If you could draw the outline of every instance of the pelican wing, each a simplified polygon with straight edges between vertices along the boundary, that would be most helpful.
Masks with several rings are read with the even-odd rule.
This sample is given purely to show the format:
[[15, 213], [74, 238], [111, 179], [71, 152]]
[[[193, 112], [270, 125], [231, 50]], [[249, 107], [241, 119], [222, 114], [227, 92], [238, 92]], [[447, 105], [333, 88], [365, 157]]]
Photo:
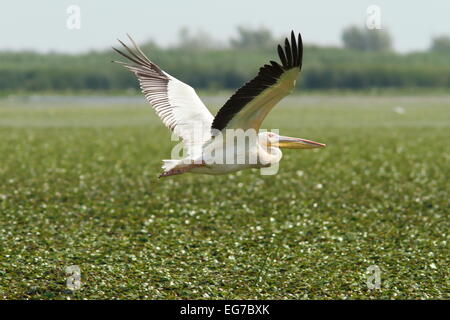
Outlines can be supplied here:
[[201, 148], [202, 144], [211, 138], [211, 125], [214, 118], [200, 99], [193, 88], [171, 76], [149, 60], [132, 38], [128, 36], [134, 47], [134, 51], [121, 41], [119, 41], [128, 53], [125, 53], [113, 47], [113, 49], [127, 59], [132, 63], [126, 63], [118, 61], [113, 61], [121, 64], [136, 75], [139, 81], [141, 89], [145, 96], [165, 125], [178, 136], [182, 138], [189, 154], [192, 154], [192, 148], [196, 147]]
[[212, 124], [212, 129], [220, 130], [229, 129], [242, 129], [246, 130], [251, 128], [258, 130], [265, 117], [276, 104], [293, 90], [302, 65], [303, 46], [300, 33], [297, 41], [293, 31], [291, 34], [291, 43], [286, 37], [284, 50], [279, 44], [278, 48], [278, 52], [282, 65], [276, 62], [272, 61], [260, 68], [258, 75], [252, 80], [248, 82], [235, 93], [225, 104], [219, 111], [215, 117]]

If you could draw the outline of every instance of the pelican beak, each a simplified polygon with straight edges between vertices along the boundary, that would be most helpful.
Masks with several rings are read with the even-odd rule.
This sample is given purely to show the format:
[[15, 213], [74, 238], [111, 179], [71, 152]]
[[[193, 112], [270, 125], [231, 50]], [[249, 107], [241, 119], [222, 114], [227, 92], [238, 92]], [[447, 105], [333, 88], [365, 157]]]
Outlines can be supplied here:
[[304, 139], [290, 137], [284, 136], [279, 136], [278, 146], [281, 148], [294, 149], [305, 149], [322, 148], [326, 146], [326, 144], [324, 144]]

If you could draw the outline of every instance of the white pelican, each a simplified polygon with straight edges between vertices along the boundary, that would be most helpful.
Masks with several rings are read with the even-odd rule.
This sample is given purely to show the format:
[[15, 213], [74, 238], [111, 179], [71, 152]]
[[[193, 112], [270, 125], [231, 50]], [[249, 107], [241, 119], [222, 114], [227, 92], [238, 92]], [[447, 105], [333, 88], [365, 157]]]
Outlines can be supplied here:
[[[282, 64], [273, 61], [263, 66], [255, 78], [236, 91], [214, 117], [203, 104], [193, 88], [171, 76], [149, 60], [132, 38], [128, 36], [134, 47], [134, 51], [119, 40], [128, 53], [112, 48], [132, 63], [113, 61], [123, 65], [137, 76], [143, 93], [165, 125], [183, 140], [187, 155], [180, 159], [163, 160], [163, 172], [160, 177], [170, 176], [187, 172], [209, 174], [224, 174], [248, 168], [261, 168], [276, 164], [281, 160], [282, 154], [280, 148], [307, 149], [324, 147], [325, 144], [303, 139], [281, 136], [275, 133], [261, 131], [260, 127], [265, 117], [276, 104], [293, 90], [302, 66], [303, 47], [301, 35], [297, 38], [292, 30], [290, 43], [286, 37], [284, 49], [279, 45], [277, 51]], [[223, 138], [231, 130], [237, 132], [256, 133], [255, 138], [246, 143], [235, 146], [234, 142]], [[238, 162], [235, 157], [241, 157]]]

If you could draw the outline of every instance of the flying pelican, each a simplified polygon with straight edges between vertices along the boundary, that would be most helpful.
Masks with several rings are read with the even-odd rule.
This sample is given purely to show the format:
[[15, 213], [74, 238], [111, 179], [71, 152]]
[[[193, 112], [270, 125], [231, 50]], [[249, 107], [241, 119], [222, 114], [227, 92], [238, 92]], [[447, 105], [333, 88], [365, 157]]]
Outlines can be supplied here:
[[[186, 172], [208, 174], [224, 174], [250, 168], [268, 167], [279, 162], [282, 156], [280, 148], [303, 149], [322, 148], [325, 144], [304, 139], [281, 136], [275, 133], [260, 130], [260, 126], [268, 113], [280, 100], [293, 91], [302, 66], [303, 47], [301, 35], [296, 38], [292, 30], [290, 40], [286, 37], [284, 49], [278, 44], [278, 54], [282, 64], [273, 61], [261, 67], [257, 76], [235, 92], [213, 118], [193, 88], [173, 77], [151, 62], [132, 38], [128, 36], [134, 47], [134, 51], [118, 39], [119, 43], [126, 49], [126, 53], [114, 48], [118, 53], [129, 60], [129, 62], [113, 61], [121, 64], [136, 75], [143, 93], [165, 125], [183, 141], [187, 155], [181, 159], [163, 160], [163, 173], [158, 177], [165, 177]], [[242, 132], [256, 132], [256, 138], [241, 146], [236, 146], [222, 137], [231, 130]], [[237, 162], [234, 156], [244, 156], [246, 160]], [[226, 155], [231, 156], [232, 161], [222, 161]], [[253, 161], [248, 161], [252, 157]]]

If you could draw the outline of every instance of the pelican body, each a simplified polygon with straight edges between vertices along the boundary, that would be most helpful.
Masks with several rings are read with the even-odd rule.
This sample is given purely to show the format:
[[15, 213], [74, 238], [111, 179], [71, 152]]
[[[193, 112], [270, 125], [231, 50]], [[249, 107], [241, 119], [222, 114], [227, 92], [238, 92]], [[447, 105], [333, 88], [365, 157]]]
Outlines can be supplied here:
[[278, 54], [282, 64], [274, 61], [261, 67], [257, 76], [235, 92], [213, 118], [193, 88], [171, 76], [149, 60], [132, 38], [128, 36], [134, 47], [134, 51], [119, 40], [128, 53], [112, 48], [130, 61], [126, 63], [117, 61], [137, 76], [142, 92], [163, 122], [175, 135], [183, 139], [185, 154], [181, 159], [163, 160], [163, 171], [159, 177], [165, 177], [189, 172], [204, 174], [225, 174], [249, 168], [266, 168], [278, 163], [282, 157], [281, 148], [300, 149], [325, 148], [325, 144], [304, 139], [282, 136], [274, 132], [261, 131], [260, 127], [266, 116], [276, 104], [293, 90], [302, 66], [303, 47], [301, 35], [296, 38], [292, 31], [290, 39], [286, 38], [284, 48], [278, 45]]

